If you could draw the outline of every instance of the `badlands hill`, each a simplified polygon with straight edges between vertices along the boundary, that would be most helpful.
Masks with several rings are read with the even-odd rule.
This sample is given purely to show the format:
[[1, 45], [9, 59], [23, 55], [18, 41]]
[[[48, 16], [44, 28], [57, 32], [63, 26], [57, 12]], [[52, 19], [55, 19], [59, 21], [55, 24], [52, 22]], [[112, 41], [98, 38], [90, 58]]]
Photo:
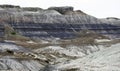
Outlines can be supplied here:
[[0, 31], [1, 29], [0, 36], [1, 36], [5, 35], [5, 31], [4, 33], [5, 28], [5, 24], [6, 24], [11, 27], [18, 33], [24, 36], [32, 38], [60, 38], [64, 39], [73, 38], [77, 37], [76, 32], [80, 32], [82, 30], [87, 30], [94, 31], [96, 33], [108, 36], [111, 38], [118, 38], [120, 35], [120, 19], [112, 17], [110, 17], [103, 19], [99, 19], [85, 13], [80, 10], [74, 11], [74, 8], [72, 7], [67, 6], [65, 7], [51, 7], [47, 9], [37, 8], [28, 7], [22, 8], [18, 6], [8, 5], [1, 5], [0, 12], [0, 18], [1, 26]]
[[87, 14], [80, 10], [77, 10], [75, 12], [73, 7], [65, 6], [67, 7], [51, 7], [47, 9], [29, 7], [25, 7], [23, 8], [19, 6], [9, 5], [0, 5], [0, 71], [120, 71], [120, 19], [118, 18], [111, 17], [100, 19]]

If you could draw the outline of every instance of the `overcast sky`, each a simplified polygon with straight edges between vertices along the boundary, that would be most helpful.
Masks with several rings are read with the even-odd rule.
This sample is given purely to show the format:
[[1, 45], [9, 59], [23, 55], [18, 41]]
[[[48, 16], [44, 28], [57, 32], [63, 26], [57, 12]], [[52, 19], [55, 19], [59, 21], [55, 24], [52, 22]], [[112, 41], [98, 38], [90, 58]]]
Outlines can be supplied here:
[[86, 13], [99, 18], [112, 17], [116, 17], [120, 18], [120, 0], [0, 0], [0, 4], [7, 4], [20, 5], [22, 7], [38, 7], [46, 9], [47, 8], [53, 6], [72, 6], [76, 9], [74, 10], [81, 10], [85, 12]]

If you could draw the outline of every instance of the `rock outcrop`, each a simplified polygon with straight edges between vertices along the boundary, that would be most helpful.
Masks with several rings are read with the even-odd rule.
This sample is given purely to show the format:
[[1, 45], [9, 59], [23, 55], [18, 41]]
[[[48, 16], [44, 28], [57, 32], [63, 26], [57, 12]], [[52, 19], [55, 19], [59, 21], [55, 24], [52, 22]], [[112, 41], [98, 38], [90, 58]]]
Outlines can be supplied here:
[[73, 11], [75, 9], [72, 7], [67, 6], [65, 7], [51, 7], [47, 9], [50, 10], [55, 10], [61, 13], [62, 14], [64, 14], [69, 11]]

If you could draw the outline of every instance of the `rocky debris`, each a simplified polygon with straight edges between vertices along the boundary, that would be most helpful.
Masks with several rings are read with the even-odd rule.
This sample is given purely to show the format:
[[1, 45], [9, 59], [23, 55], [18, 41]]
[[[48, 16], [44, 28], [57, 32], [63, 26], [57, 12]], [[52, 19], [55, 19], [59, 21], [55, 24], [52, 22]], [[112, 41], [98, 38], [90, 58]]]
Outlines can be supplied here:
[[0, 43], [0, 54], [1, 52], [0, 57], [0, 70], [5, 70], [5, 71], [9, 70], [18, 71], [38, 71], [42, 69], [43, 67], [44, 69], [44, 66], [48, 64], [47, 60], [44, 56], [44, 55], [37, 54], [28, 49], [24, 48], [20, 46], [14, 45], [16, 44], [8, 43]]
[[[10, 54], [15, 56], [26, 56], [27, 58], [33, 58], [33, 59], [43, 60], [43, 61], [47, 60], [44, 56], [40, 55], [38, 56], [39, 55], [31, 51], [30, 49], [26, 49], [27, 48], [21, 47], [21, 46], [17, 46], [17, 45], [11, 43], [0, 43], [0, 53], [7, 53], [7, 54]], [[40, 56], [41, 56], [41, 57]], [[42, 57], [42, 58], [41, 58]]]

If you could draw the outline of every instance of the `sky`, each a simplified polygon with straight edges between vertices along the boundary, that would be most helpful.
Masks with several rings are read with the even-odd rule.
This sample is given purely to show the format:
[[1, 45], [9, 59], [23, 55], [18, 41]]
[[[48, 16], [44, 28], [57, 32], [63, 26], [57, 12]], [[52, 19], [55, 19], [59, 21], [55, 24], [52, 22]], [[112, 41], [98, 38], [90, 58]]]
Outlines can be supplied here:
[[44, 9], [48, 9], [46, 8], [53, 6], [59, 6], [57, 7], [62, 6], [73, 6], [75, 10], [81, 10], [86, 13], [90, 15], [94, 16], [98, 18], [114, 17], [120, 18], [120, 0], [0, 0], [0, 4], [5, 4], [20, 5], [22, 7], [39, 7]]

